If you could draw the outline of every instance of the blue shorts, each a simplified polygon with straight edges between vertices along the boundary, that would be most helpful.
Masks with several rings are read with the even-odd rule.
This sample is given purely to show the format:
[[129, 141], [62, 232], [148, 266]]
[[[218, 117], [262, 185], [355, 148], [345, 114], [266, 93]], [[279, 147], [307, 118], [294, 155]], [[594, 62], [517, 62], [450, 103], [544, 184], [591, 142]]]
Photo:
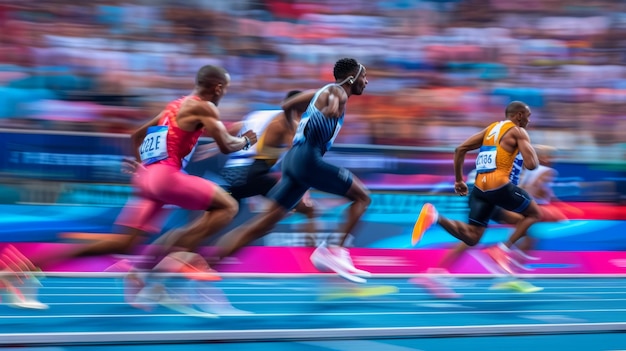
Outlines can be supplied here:
[[345, 196], [352, 185], [353, 179], [353, 174], [345, 168], [335, 166], [324, 161], [322, 157], [323, 152], [317, 147], [304, 143], [293, 146], [285, 156], [282, 162], [282, 176], [280, 182], [269, 192], [268, 197], [272, 199], [285, 209], [292, 210], [309, 188], [314, 188], [320, 191], [341, 196]]

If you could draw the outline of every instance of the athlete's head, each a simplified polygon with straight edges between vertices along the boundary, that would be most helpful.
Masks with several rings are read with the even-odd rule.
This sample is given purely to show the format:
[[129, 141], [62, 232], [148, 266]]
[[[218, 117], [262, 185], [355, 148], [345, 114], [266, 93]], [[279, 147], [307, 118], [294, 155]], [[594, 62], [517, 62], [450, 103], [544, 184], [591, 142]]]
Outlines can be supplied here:
[[530, 120], [531, 111], [528, 105], [520, 101], [513, 101], [508, 104], [505, 111], [506, 118], [512, 121], [517, 125], [525, 129]]
[[198, 70], [196, 77], [196, 88], [203, 99], [205, 98], [217, 105], [226, 92], [230, 81], [230, 76], [224, 68], [210, 65], [205, 65]]
[[292, 90], [288, 92], [284, 99], [285, 100], [286, 100], [292, 97], [293, 96], [298, 94], [302, 92], [301, 90]]
[[337, 83], [341, 85], [348, 85], [350, 94], [361, 95], [368, 82], [366, 78], [366, 71], [365, 67], [353, 58], [342, 58], [335, 63], [333, 73]]

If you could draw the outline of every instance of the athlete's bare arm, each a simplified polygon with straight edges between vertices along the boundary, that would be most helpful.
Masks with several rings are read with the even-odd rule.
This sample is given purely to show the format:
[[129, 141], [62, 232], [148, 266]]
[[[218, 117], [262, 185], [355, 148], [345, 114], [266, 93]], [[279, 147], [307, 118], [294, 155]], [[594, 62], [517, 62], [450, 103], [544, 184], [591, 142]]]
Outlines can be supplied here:
[[454, 186], [455, 193], [464, 196], [468, 194], [469, 190], [468, 186], [463, 179], [463, 167], [465, 159], [465, 156], [469, 151], [477, 149], [481, 147], [487, 129], [486, 128], [480, 132], [473, 135], [467, 139], [460, 145], [455, 149], [454, 162], [455, 185]]
[[142, 143], [147, 133], [148, 128], [152, 126], [157, 126], [159, 121], [163, 115], [163, 111], [148, 122], [143, 125], [136, 130], [131, 134], [131, 141], [133, 149], [134, 158], [139, 161], [141, 158], [139, 152]]
[[236, 122], [230, 123], [227, 127], [228, 133], [233, 136], [238, 136], [244, 126], [244, 122], [242, 121], [238, 121]]
[[315, 107], [324, 114], [325, 117], [330, 118], [336, 118], [340, 117], [344, 110], [348, 97], [344, 89], [339, 86], [334, 85], [329, 87], [320, 93], [315, 103]]
[[465, 156], [467, 152], [478, 149], [482, 146], [484, 137], [487, 130], [486, 128], [483, 130], [473, 135], [467, 139], [455, 149], [454, 162], [455, 181], [463, 181], [463, 165], [465, 160]]
[[297, 94], [287, 99], [282, 103], [281, 107], [287, 114], [291, 110], [306, 110], [312, 99], [317, 91], [318, 90], [308, 90]]
[[530, 138], [527, 132], [524, 128], [515, 127], [511, 129], [512, 135], [515, 139], [519, 151], [522, 155], [524, 162], [524, 168], [531, 170], [536, 169], [539, 164], [538, 157], [534, 149], [531, 144]]
[[247, 131], [240, 137], [232, 136], [219, 118], [219, 112], [216, 106], [209, 103], [192, 100], [187, 100], [181, 108], [177, 117], [177, 121], [181, 129], [191, 131], [204, 127], [206, 133], [214, 139], [218, 146], [221, 152], [226, 154], [241, 150], [245, 147], [253, 145], [257, 142], [257, 135], [252, 131]]

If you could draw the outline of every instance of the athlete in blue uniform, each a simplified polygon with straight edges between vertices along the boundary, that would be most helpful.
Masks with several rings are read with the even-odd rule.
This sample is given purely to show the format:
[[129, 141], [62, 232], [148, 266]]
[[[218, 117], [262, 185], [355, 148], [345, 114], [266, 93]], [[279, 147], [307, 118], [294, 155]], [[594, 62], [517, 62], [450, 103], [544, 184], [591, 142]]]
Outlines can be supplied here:
[[323, 156], [333, 143], [343, 124], [347, 100], [352, 95], [361, 95], [367, 84], [365, 67], [352, 58], [345, 58], [337, 61], [333, 71], [336, 82], [325, 86], [316, 91], [307, 91], [293, 97], [284, 102], [283, 109], [288, 110], [299, 104], [308, 104], [308, 108], [302, 117], [295, 134], [292, 147], [284, 157], [282, 165], [282, 176], [280, 181], [267, 195], [273, 202], [267, 212], [256, 217], [223, 236], [216, 244], [219, 258], [231, 255], [245, 245], [267, 234], [300, 200], [307, 190], [311, 188], [345, 197], [352, 202], [348, 210], [348, 218], [342, 231], [344, 235], [338, 247], [327, 247], [323, 242], [310, 257], [317, 267], [334, 271], [347, 279], [357, 282], [366, 282], [359, 275], [367, 276], [369, 273], [355, 268], [344, 246], [347, 238], [371, 202], [368, 190], [364, 186], [349, 170], [324, 162]]

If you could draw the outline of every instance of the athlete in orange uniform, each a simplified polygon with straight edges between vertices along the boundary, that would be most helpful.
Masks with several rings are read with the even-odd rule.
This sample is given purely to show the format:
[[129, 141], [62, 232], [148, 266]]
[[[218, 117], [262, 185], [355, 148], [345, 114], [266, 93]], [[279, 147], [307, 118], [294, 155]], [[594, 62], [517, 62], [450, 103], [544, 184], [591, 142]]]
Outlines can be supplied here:
[[510, 181], [510, 175], [518, 152], [522, 154], [525, 169], [533, 170], [538, 166], [538, 157], [530, 142], [530, 138], [525, 129], [531, 114], [530, 108], [524, 102], [514, 101], [505, 108], [506, 120], [490, 124], [487, 128], [469, 138], [456, 148], [454, 160], [455, 182], [455, 192], [462, 196], [468, 195], [468, 186], [463, 180], [463, 166], [466, 153], [472, 150], [480, 149], [476, 162], [477, 175], [469, 200], [469, 222], [465, 223], [448, 219], [439, 215], [433, 204], [425, 203], [417, 220], [413, 238], [414, 245], [428, 228], [435, 224], [439, 224], [449, 233], [469, 246], [474, 246], [479, 242], [488, 224], [491, 214], [496, 207], [519, 213], [524, 217], [516, 223], [514, 232], [506, 242], [488, 249], [488, 254], [506, 271], [511, 272], [509, 252], [509, 248], [526, 233], [529, 227], [540, 220], [540, 208], [527, 192]]

